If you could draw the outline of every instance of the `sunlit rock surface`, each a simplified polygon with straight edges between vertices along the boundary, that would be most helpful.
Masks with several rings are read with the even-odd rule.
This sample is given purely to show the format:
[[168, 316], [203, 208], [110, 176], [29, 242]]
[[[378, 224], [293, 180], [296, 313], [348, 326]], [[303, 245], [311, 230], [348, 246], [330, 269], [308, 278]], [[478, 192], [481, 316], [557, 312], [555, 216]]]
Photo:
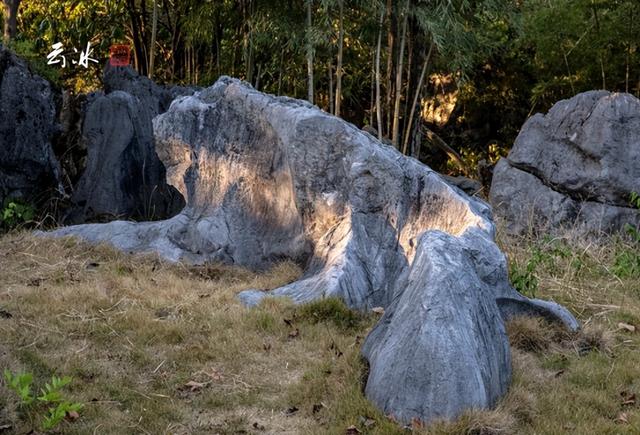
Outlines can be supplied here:
[[576, 329], [575, 319], [555, 303], [527, 300], [509, 286], [505, 258], [494, 243], [494, 228], [488, 206], [444, 182], [438, 174], [411, 158], [407, 158], [357, 128], [302, 101], [265, 95], [237, 80], [225, 78], [195, 96], [176, 99], [167, 112], [153, 119], [157, 152], [167, 169], [167, 180], [185, 196], [188, 205], [179, 215], [166, 221], [151, 223], [117, 222], [62, 228], [54, 235], [76, 235], [93, 242], [106, 241], [125, 251], [156, 252], [168, 259], [195, 262], [219, 261], [260, 270], [286, 258], [304, 265], [303, 278], [273, 291], [249, 290], [238, 295], [248, 306], [266, 297], [288, 296], [298, 303], [335, 295], [357, 310], [383, 306], [386, 312], [366, 341], [362, 350], [371, 367], [365, 394], [386, 413], [403, 422], [457, 416], [466, 409], [490, 407], [506, 392], [510, 379], [510, 355], [503, 319], [520, 313], [540, 314]]
[[614, 232], [625, 228], [627, 224], [640, 225], [640, 211], [631, 205], [630, 198], [633, 192], [640, 193], [640, 100], [629, 94], [603, 91], [590, 91], [556, 103], [546, 115], [536, 114], [525, 123], [508, 157], [500, 160], [495, 168], [490, 194], [497, 216], [503, 218], [509, 233], [522, 233], [532, 228], [553, 231], [569, 228], [584, 233]]

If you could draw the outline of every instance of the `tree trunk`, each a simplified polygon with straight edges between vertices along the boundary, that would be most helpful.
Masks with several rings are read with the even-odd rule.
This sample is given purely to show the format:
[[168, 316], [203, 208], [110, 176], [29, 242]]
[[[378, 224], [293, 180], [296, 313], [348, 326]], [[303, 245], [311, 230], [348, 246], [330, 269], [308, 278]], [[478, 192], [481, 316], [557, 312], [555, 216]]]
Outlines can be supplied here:
[[415, 111], [418, 101], [423, 85], [430, 62], [432, 52], [434, 45], [433, 41], [432, 41], [428, 52], [423, 65], [420, 77], [418, 82], [409, 117], [408, 121], [405, 127], [405, 135], [402, 154], [406, 154], [409, 140], [411, 135], [411, 130], [415, 113]]
[[152, 31], [150, 48], [149, 63], [149, 78], [153, 78], [155, 64], [155, 48], [157, 35], [158, 15], [158, 0], [153, 0], [154, 5], [153, 6]]
[[395, 31], [393, 7], [393, 0], [387, 0], [387, 14], [389, 25], [388, 23], [387, 42], [387, 56], [386, 79], [386, 112], [387, 116], [386, 125], [386, 131], [388, 136], [390, 136], [392, 125], [392, 115], [391, 117], [392, 109], [391, 104], [393, 93], [393, 86], [392, 82], [393, 70], [393, 58], [395, 39]]
[[343, 66], [344, 21], [344, 0], [339, 0], [339, 25], [338, 48], [336, 76], [335, 112], [336, 116], [340, 117], [341, 113], [342, 86]]
[[376, 51], [375, 70], [376, 78], [376, 109], [377, 123], [378, 139], [382, 140], [383, 133], [382, 128], [382, 124], [381, 91], [380, 81], [381, 81], [380, 65], [381, 45], [383, 25], [384, 24], [385, 8], [383, 4], [380, 18], [378, 35]]
[[449, 158], [453, 161], [466, 176], [468, 176], [470, 171], [468, 167], [460, 155], [452, 148], [438, 135], [428, 128], [423, 126], [422, 130], [425, 135], [431, 144], [435, 145], [439, 149], [447, 154]]
[[17, 18], [20, 2], [20, 0], [3, 0], [4, 10], [5, 10], [3, 39], [5, 45], [9, 43], [12, 39], [14, 39], [17, 33]]
[[284, 65], [284, 58], [285, 50], [286, 49], [282, 48], [279, 65], [278, 82], [277, 95], [282, 95], [283, 71]]
[[312, 13], [312, 0], [306, 0], [306, 5], [307, 9], [306, 13], [307, 41], [307, 63], [308, 83], [308, 87], [307, 98], [312, 105], [314, 102], [314, 70], [313, 47], [311, 39]]
[[331, 61], [328, 63], [328, 67], [329, 89], [329, 113], [334, 114], [335, 112], [334, 108], [333, 81], [333, 69]]
[[370, 90], [370, 99], [369, 120], [369, 125], [372, 129], [374, 124], [375, 100], [375, 50], [372, 53], [371, 75]]
[[136, 6], [135, 5], [135, 0], [127, 0], [128, 12], [130, 17], [132, 32], [132, 36], [134, 47], [134, 52], [136, 67], [140, 75], [147, 75], [147, 63], [143, 53], [143, 44], [140, 33], [140, 23]]
[[400, 107], [402, 92], [401, 93], [402, 85], [402, 79], [404, 56], [404, 51], [406, 43], [406, 39], [408, 15], [410, 0], [408, 0], [403, 11], [403, 17], [402, 32], [398, 60], [398, 68], [396, 72], [395, 95], [392, 136], [392, 143], [394, 147], [399, 148], [399, 133], [400, 111]]

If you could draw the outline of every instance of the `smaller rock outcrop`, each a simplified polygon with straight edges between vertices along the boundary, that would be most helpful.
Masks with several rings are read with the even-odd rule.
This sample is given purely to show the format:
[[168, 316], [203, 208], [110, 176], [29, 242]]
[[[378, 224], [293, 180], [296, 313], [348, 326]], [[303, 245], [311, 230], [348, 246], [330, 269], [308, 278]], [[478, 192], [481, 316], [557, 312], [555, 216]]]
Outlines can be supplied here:
[[121, 91], [116, 91], [107, 95], [95, 94], [90, 97], [84, 118], [82, 133], [87, 150], [87, 166], [74, 191], [72, 199], [77, 206], [67, 220], [73, 222], [121, 217], [149, 220], [176, 215], [184, 205], [183, 197], [172, 187], [166, 184], [166, 170], [155, 152], [150, 111], [137, 97]]
[[525, 123], [508, 157], [501, 159], [495, 167], [490, 196], [496, 215], [504, 220], [508, 231], [517, 234], [534, 227], [554, 231], [568, 227], [583, 233], [616, 232], [628, 225], [640, 225], [640, 211], [630, 205], [630, 197], [633, 192], [640, 193], [640, 100], [629, 94], [591, 91], [557, 103], [546, 115], [536, 114]]
[[53, 194], [62, 190], [59, 165], [55, 157], [51, 143], [51, 137], [57, 131], [56, 110], [52, 88], [48, 82], [31, 71], [25, 62], [8, 50], [0, 46], [0, 207], [6, 198], [18, 198], [31, 203], [41, 203]]

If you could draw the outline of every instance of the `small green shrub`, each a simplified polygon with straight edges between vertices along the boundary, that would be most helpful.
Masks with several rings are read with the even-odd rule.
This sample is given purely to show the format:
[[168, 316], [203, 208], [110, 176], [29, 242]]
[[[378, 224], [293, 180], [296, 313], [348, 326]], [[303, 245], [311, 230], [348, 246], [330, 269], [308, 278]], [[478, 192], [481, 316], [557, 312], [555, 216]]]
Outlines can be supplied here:
[[61, 84], [60, 70], [48, 64], [46, 56], [39, 52], [34, 42], [29, 40], [14, 39], [9, 46], [20, 58], [25, 59], [34, 73], [42, 77], [60, 88]]
[[[8, 387], [16, 393], [20, 399], [20, 406], [25, 407], [31, 407], [38, 403], [44, 405], [53, 405], [48, 408], [48, 413], [42, 418], [41, 428], [46, 431], [54, 428], [68, 415], [72, 413], [78, 413], [84, 406], [80, 403], [70, 402], [65, 399], [61, 391], [64, 387], [71, 383], [72, 378], [67, 376], [61, 378], [54, 375], [50, 381], [40, 391], [40, 395], [35, 397], [31, 390], [33, 382], [33, 375], [30, 373], [22, 373], [14, 374], [5, 368], [4, 377]], [[37, 402], [33, 401], [37, 398]]]
[[[540, 266], [549, 269], [557, 268], [557, 258], [567, 258], [571, 256], [571, 250], [567, 244], [560, 240], [545, 236], [541, 240], [530, 247], [530, 256], [523, 264], [513, 260], [510, 265], [510, 278], [513, 286], [521, 293], [530, 297], [536, 297], [539, 283], [537, 277], [537, 271]], [[583, 266], [580, 259], [574, 259], [571, 263], [572, 267], [579, 269]]]
[[298, 313], [299, 318], [313, 323], [326, 322], [331, 322], [339, 328], [345, 330], [356, 328], [360, 324], [362, 317], [360, 314], [348, 308], [340, 298], [330, 297], [311, 302], [300, 307]]
[[616, 253], [614, 264], [611, 271], [619, 278], [640, 277], [640, 254], [637, 249], [630, 248], [626, 248]]
[[10, 230], [26, 224], [32, 221], [35, 216], [35, 208], [31, 205], [16, 199], [6, 199], [0, 212], [0, 229]]
[[4, 376], [7, 383], [7, 386], [17, 394], [21, 401], [21, 405], [24, 406], [31, 404], [33, 402], [33, 398], [31, 390], [31, 386], [33, 381], [33, 375], [29, 373], [21, 373], [14, 375], [8, 370], [5, 369]]

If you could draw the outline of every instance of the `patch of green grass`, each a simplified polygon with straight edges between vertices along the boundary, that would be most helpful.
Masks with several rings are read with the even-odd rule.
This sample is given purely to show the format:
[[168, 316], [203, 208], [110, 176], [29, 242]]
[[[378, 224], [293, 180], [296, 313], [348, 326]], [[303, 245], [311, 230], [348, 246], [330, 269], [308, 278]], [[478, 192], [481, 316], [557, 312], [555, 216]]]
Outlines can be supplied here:
[[615, 261], [612, 268], [613, 272], [617, 277], [622, 278], [633, 277], [635, 278], [640, 277], [640, 246], [635, 246], [630, 248], [622, 249], [616, 254]]
[[335, 297], [330, 297], [308, 303], [303, 305], [297, 310], [297, 314], [300, 320], [312, 323], [313, 324], [322, 322], [331, 323], [341, 330], [345, 331], [357, 329], [362, 323], [363, 317], [361, 314], [348, 308], [343, 301]]

